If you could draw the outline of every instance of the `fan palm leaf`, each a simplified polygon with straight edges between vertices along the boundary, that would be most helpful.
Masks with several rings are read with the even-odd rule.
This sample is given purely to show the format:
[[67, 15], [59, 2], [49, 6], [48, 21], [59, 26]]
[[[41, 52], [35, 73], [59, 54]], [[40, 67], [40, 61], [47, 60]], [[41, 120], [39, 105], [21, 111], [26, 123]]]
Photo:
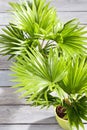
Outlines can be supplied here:
[[86, 30], [84, 25], [84, 27], [80, 25], [77, 19], [74, 19], [70, 21], [65, 24], [63, 30], [61, 32], [62, 38], [63, 36], [63, 41], [60, 45], [63, 50], [64, 51], [69, 53], [70, 54], [75, 53], [75, 51], [80, 54], [83, 53], [81, 54], [87, 53], [87, 38], [86, 34], [87, 36], [87, 31]]
[[23, 48], [27, 42], [28, 42], [27, 37], [24, 36], [24, 32], [23, 31], [18, 29], [12, 24], [9, 25], [11, 26], [7, 26], [5, 30], [4, 28], [3, 31], [6, 33], [4, 34], [0, 34], [0, 41], [1, 43], [0, 47], [2, 52], [6, 52], [4, 53], [5, 55], [9, 54], [13, 55], [13, 56], [17, 54], [21, 54], [24, 48]]
[[66, 92], [70, 95], [71, 94], [82, 93], [86, 93], [87, 91], [87, 63], [86, 58], [84, 58], [82, 57], [81, 59], [77, 57], [72, 61], [71, 62], [68, 69], [67, 74], [62, 82], [63, 83], [60, 83], [61, 86], [64, 90]]
[[[53, 7], [52, 8], [48, 2], [47, 4], [45, 0], [33, 0], [31, 1], [27, 1], [19, 3], [10, 3], [10, 4], [12, 8], [11, 12], [12, 12], [14, 18], [12, 22], [14, 24], [9, 24], [9, 26], [7, 26], [7, 29], [3, 29], [4, 33], [5, 34], [0, 34], [0, 42], [2, 45], [2, 49], [5, 54], [10, 54], [14, 56], [14, 55], [23, 53], [25, 48], [33, 46], [33, 47], [38, 48], [38, 50], [46, 55], [49, 52], [50, 48], [54, 48], [57, 47], [62, 54], [66, 56], [68, 55], [70, 56], [84, 54], [86, 55], [87, 53], [87, 32], [85, 29], [85, 27], [81, 26], [77, 19], [75, 19], [71, 20], [64, 24], [57, 18], [56, 10]], [[43, 44], [45, 44], [44, 46], [43, 48]]]
[[71, 130], [75, 129], [79, 130], [82, 129], [80, 130], [85, 130], [84, 126], [82, 122], [82, 120], [87, 120], [87, 97], [84, 95], [78, 95], [75, 99], [72, 95], [72, 98], [69, 99], [71, 99], [70, 104], [68, 104], [64, 102], [64, 106], [66, 107], [66, 114], [67, 112], [69, 123], [70, 121]]
[[40, 99], [39, 94], [42, 93], [41, 95], [42, 97], [45, 93], [45, 102], [48, 98], [47, 94], [49, 95], [53, 90], [54, 92], [57, 86], [58, 89], [58, 82], [61, 81], [66, 73], [66, 63], [63, 57], [58, 58], [58, 51], [54, 50], [51, 50], [48, 56], [48, 58], [44, 58], [42, 54], [39, 52], [35, 50], [32, 50], [30, 49], [31, 52], [30, 52], [26, 50], [27, 56], [23, 54], [22, 57], [17, 57], [17, 61], [19, 62], [14, 63], [14, 64], [11, 68], [11, 70], [15, 73], [12, 75], [16, 76], [16, 77], [15, 81], [19, 83], [15, 86], [18, 87], [23, 86], [18, 90], [21, 91], [25, 91], [23, 95], [26, 97], [27, 96], [31, 97], [29, 99], [30, 102], [32, 99], [33, 103], [35, 100], [33, 99], [36, 99], [38, 103], [39, 97]]
[[[32, 1], [27, 1], [19, 3], [10, 3], [10, 4], [12, 8], [11, 12], [12, 12], [14, 19], [6, 28], [7, 29], [2, 29], [4, 32], [4, 34], [0, 34], [0, 41], [2, 49], [2, 50], [6, 56], [8, 54], [14, 55], [13, 56], [17, 54], [21, 55], [21, 53], [23, 53], [25, 48], [33, 46], [33, 47], [37, 47], [38, 45], [39, 50], [47, 53], [50, 49], [48, 48], [53, 46], [54, 48], [54, 42], [52, 43], [51, 39], [49, 40], [45, 39], [46, 35], [48, 34], [52, 34], [57, 32], [62, 29], [62, 24], [58, 19], [56, 15], [56, 11], [52, 6], [51, 8], [48, 2], [47, 4], [45, 0], [34, 0]], [[42, 48], [43, 41], [48, 44], [44, 47], [46, 48]], [[49, 42], [49, 47], [48, 45]]]
[[[46, 0], [35, 0], [31, 1], [27, 1], [20, 3], [22, 4], [14, 3], [10, 3], [11, 7], [12, 5], [13, 10], [14, 11], [12, 11], [15, 17], [15, 21], [14, 23], [18, 28], [23, 30], [29, 34], [30, 36], [34, 36], [36, 34], [47, 34], [53, 32], [53, 28], [57, 25], [55, 24], [58, 24], [58, 20], [56, 16], [56, 12], [54, 8], [49, 6], [49, 3], [46, 3]], [[59, 23], [60, 25], [60, 22]]]

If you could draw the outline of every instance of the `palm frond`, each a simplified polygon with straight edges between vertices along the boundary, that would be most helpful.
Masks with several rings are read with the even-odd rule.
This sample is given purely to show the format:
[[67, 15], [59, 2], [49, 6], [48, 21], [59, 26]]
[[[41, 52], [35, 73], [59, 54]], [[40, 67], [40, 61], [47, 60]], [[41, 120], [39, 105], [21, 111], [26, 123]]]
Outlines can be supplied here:
[[[68, 55], [72, 56], [74, 55], [87, 54], [87, 32], [85, 29], [85, 27], [81, 26], [77, 19], [74, 19], [69, 21], [63, 25], [57, 17], [56, 12], [56, 10], [52, 7], [50, 7], [50, 3], [48, 3], [44, 0], [35, 0], [31, 1], [27, 1], [19, 3], [10, 3], [11, 6], [13, 10], [12, 11], [14, 18], [12, 22], [15, 25], [11, 24], [10, 23], [8, 27], [7, 25], [7, 29], [3, 29], [4, 32], [5, 33], [0, 35], [0, 43], [2, 43], [2, 49], [5, 54], [21, 54], [25, 48], [33, 46], [33, 47], [38, 48], [38, 50], [46, 55], [49, 52], [50, 48], [58, 48], [62, 54], [66, 56]], [[42, 46], [43, 42], [40, 41], [45, 41], [46, 44], [43, 49]]]
[[75, 57], [75, 59], [71, 61], [72, 62], [68, 64], [70, 64], [68, 69], [67, 74], [64, 79], [60, 84], [64, 91], [68, 93], [69, 94], [84, 93], [86, 93], [87, 91], [87, 63], [86, 58], [84, 58], [82, 57], [81, 59], [77, 57], [76, 59]]
[[[50, 48], [55, 46], [54, 43], [50, 42], [51, 40], [50, 38], [49, 41], [46, 37], [51, 34], [52, 35], [62, 29], [62, 23], [58, 19], [56, 15], [56, 11], [52, 6], [51, 8], [50, 3], [48, 3], [44, 0], [34, 0], [32, 1], [27, 1], [19, 3], [10, 3], [10, 4], [12, 8], [11, 12], [12, 12], [14, 18], [12, 22], [7, 26], [6, 25], [6, 29], [1, 29], [5, 32], [2, 34], [0, 34], [0, 40], [2, 51], [3, 51], [5, 55], [10, 54], [14, 56], [17, 54], [17, 55], [21, 55], [21, 53], [23, 53], [25, 48], [29, 47], [33, 47], [32, 46], [39, 49], [40, 52], [48, 54]], [[43, 41], [45, 41], [46, 45], [43, 49], [42, 43], [43, 45]]]
[[72, 96], [71, 101], [71, 103], [69, 104], [64, 103], [66, 108], [66, 110], [70, 124], [72, 130], [75, 129], [80, 130], [80, 129], [84, 130], [84, 126], [82, 122], [82, 119], [87, 120], [87, 98], [84, 94], [83, 96], [81, 95], [77, 96], [77, 97], [75, 100]]
[[58, 21], [56, 16], [56, 12], [54, 8], [49, 6], [50, 3], [47, 3], [46, 0], [34, 0], [32, 1], [27, 1], [20, 3], [22, 4], [16, 3], [10, 3], [10, 4], [13, 9], [12, 11], [14, 15], [15, 19], [14, 23], [17, 27], [18, 28], [26, 32], [31, 36], [34, 36], [36, 34], [47, 34], [51, 32], [53, 32], [53, 28], [58, 24]]
[[[35, 50], [30, 49], [30, 52], [26, 50], [27, 55], [22, 54], [22, 59], [21, 57], [17, 57], [17, 61], [19, 62], [14, 63], [14, 64], [11, 68], [11, 69], [14, 73], [15, 78], [16, 77], [15, 81], [19, 83], [16, 87], [22, 86], [23, 87], [18, 90], [21, 91], [25, 91], [23, 95], [24, 97], [29, 96], [29, 101], [33, 101], [33, 103], [35, 98], [36, 100], [36, 102], [39, 103], [40, 99], [39, 95], [41, 92], [41, 98], [44, 93], [45, 95], [45, 102], [47, 99], [50, 104], [49, 97], [47, 95], [54, 91], [55, 91], [56, 87], [60, 87], [56, 84], [58, 84], [58, 82], [62, 80], [66, 73], [66, 63], [63, 57], [58, 58], [58, 51], [54, 50], [51, 50], [47, 58], [46, 57], [44, 58], [42, 54], [39, 52]], [[51, 98], [56, 100], [55, 98]], [[50, 93], [47, 92], [51, 91], [50, 92]], [[42, 104], [43, 106], [43, 103]]]
[[45, 36], [44, 35], [44, 39], [47, 39], [55, 41], [57, 49], [58, 47], [59, 49], [62, 53], [62, 54], [66, 56], [69, 55], [67, 56], [82, 55], [87, 55], [87, 35], [86, 26], [84, 26], [80, 25], [80, 23], [77, 19], [73, 19], [64, 24], [61, 28], [61, 30], [58, 30], [58, 32], [51, 34], [49, 34]]
[[85, 26], [81, 26], [77, 19], [73, 19], [64, 24], [64, 26], [60, 34], [61, 34], [62, 41], [60, 42], [57, 38], [57, 42], [58, 42], [60, 47], [62, 48], [63, 52], [63, 53], [71, 55], [71, 56], [75, 54], [87, 54], [87, 33], [86, 28]]
[[23, 31], [16, 28], [15, 25], [11, 24], [8, 26], [7, 25], [5, 29], [3, 29], [4, 33], [2, 34], [0, 34], [0, 41], [1, 45], [0, 45], [2, 50], [0, 51], [4, 52], [5, 55], [10, 54], [14, 55], [19, 54], [21, 54], [24, 48], [25, 44], [27, 44], [28, 40], [27, 41], [27, 36], [26, 38]]

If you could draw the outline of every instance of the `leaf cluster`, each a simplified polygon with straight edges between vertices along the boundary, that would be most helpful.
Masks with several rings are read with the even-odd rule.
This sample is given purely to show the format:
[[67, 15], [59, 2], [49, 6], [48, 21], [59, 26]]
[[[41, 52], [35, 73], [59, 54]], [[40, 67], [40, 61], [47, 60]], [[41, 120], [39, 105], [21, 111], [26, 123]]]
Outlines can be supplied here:
[[19, 3], [10, 3], [12, 8], [11, 12], [12, 12], [13, 19], [6, 28], [2, 29], [4, 33], [0, 35], [0, 52], [4, 52], [4, 56], [10, 54], [10, 58], [16, 56], [16, 62], [13, 63], [11, 69], [14, 73], [14, 82], [18, 83], [13, 87], [19, 87], [18, 92], [23, 92], [22, 97], [25, 97], [28, 103], [30, 102], [31, 104], [36, 106], [40, 105], [42, 107], [46, 107], [44, 106], [50, 107], [51, 105], [56, 106], [60, 105], [66, 109], [67, 116], [69, 120], [72, 130], [74, 129], [74, 127], [78, 130], [81, 128], [84, 129], [84, 127], [82, 123], [82, 119], [87, 120], [87, 58], [86, 60], [87, 52], [87, 32], [85, 26], [80, 25], [80, 23], [77, 19], [73, 19], [65, 23], [63, 23], [58, 19], [56, 11], [53, 7], [50, 6], [50, 3], [47, 3], [46, 0], [26, 0]]
[[68, 116], [68, 121], [69, 119], [70, 125], [72, 130], [75, 129], [80, 130], [80, 129], [84, 130], [84, 127], [82, 119], [85, 120], [87, 120], [87, 97], [84, 95], [77, 95], [77, 97], [75, 98], [71, 98], [71, 103], [70, 104], [66, 104], [64, 101], [64, 105], [66, 108], [66, 112]]
[[[40, 52], [35, 49], [33, 50], [30, 48], [29, 47], [30, 51], [25, 50], [27, 55], [23, 54], [22, 53], [22, 57], [16, 57], [17, 61], [15, 64], [14, 62], [12, 68], [10, 69], [14, 72], [13, 76], [15, 76], [14, 82], [15, 81], [19, 83], [13, 87], [19, 87], [18, 92], [24, 91], [22, 97], [27, 97], [27, 102], [30, 102], [32, 105], [44, 107], [50, 107], [52, 104], [53, 106], [62, 105], [65, 109], [66, 107], [66, 112], [68, 116], [72, 130], [74, 126], [75, 127], [79, 130], [81, 126], [83, 129], [82, 120], [83, 119], [87, 120], [87, 73], [87, 63], [86, 58], [82, 58], [76, 57], [73, 59], [65, 59], [65, 57], [61, 56], [59, 56], [58, 51], [57, 49], [51, 49], [49, 55], [46, 57], [43, 56]], [[67, 97], [68, 101], [67, 103], [66, 99]], [[70, 61], [69, 63], [67, 62]], [[73, 118], [72, 116], [73, 113]]]
[[[20, 83], [16, 85], [16, 87], [23, 86], [18, 90], [20, 91], [24, 91], [24, 92], [23, 96], [28, 97], [26, 96], [30, 97], [26, 100], [31, 101], [36, 102], [41, 105], [45, 102], [45, 107], [48, 103], [49, 107], [50, 105], [49, 103], [53, 104], [53, 101], [58, 99], [57, 98], [57, 97], [51, 95], [52, 92], [59, 88], [58, 84], [59, 80], [60, 82], [64, 76], [66, 72], [66, 65], [65, 61], [63, 57], [58, 58], [58, 51], [56, 50], [52, 51], [51, 49], [50, 52], [47, 58], [46, 58], [39, 52], [35, 50], [31, 50], [30, 48], [30, 52], [26, 50], [27, 55], [22, 54], [22, 58], [20, 57], [18, 57], [16, 58], [18, 62], [14, 63], [13, 62], [14, 66], [11, 67], [11, 70], [15, 72], [13, 75], [17, 77], [15, 78], [17, 79], [13, 80]], [[41, 100], [41, 104], [40, 102]], [[44, 99], [44, 102], [43, 101]], [[54, 103], [55, 105], [55, 102]]]
[[13, 18], [7, 27], [3, 29], [1, 29], [5, 32], [2, 34], [0, 34], [0, 44], [2, 52], [4, 52], [5, 55], [10, 54], [11, 54], [12, 57], [16, 55], [20, 55], [23, 53], [24, 53], [25, 48], [31, 47], [32, 48], [37, 48], [43, 55], [47, 55], [49, 52], [50, 48], [58, 48], [60, 52], [60, 54], [62, 54], [66, 56], [68, 55], [72, 56], [75, 55], [79, 55], [79, 54], [83, 55], [87, 53], [86, 48], [87, 50], [87, 36], [86, 38], [87, 32], [84, 26], [80, 25], [80, 23], [77, 19], [73, 19], [65, 23], [62, 23], [57, 16], [57, 12], [54, 7], [50, 6], [50, 2], [47, 3], [46, 0], [35, 0], [29, 1], [31, 0], [26, 1], [26, 0], [19, 3], [10, 3], [12, 9], [11, 11]]

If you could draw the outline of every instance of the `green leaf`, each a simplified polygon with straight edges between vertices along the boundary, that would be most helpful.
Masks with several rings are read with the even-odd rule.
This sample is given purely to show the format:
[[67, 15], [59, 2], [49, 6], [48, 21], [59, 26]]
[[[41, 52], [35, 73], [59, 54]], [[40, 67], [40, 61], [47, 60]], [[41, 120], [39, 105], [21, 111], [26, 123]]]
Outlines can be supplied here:
[[[11, 67], [11, 69], [14, 73], [16, 83], [17, 81], [18, 83], [19, 84], [15, 86], [18, 87], [19, 87], [20, 84], [23, 87], [18, 90], [24, 92], [23, 96], [26, 97], [27, 97], [28, 95], [29, 99], [28, 101], [32, 101], [32, 103], [35, 102], [34, 100], [36, 100], [37, 103], [39, 99], [40, 100], [41, 100], [38, 94], [44, 90], [44, 95], [43, 99], [45, 102], [45, 107], [47, 103], [49, 107], [49, 101], [51, 104], [50, 98], [49, 100], [48, 94], [49, 94], [54, 91], [56, 92], [56, 88], [58, 89], [59, 86], [57, 85], [59, 81], [61, 81], [64, 77], [66, 73], [66, 62], [63, 58], [63, 57], [58, 58], [58, 52], [57, 50], [53, 50], [51, 49], [49, 54], [47, 58], [42, 55], [41, 53], [36, 50], [32, 50], [30, 47], [30, 52], [26, 50], [25, 50], [27, 55], [22, 54], [22, 57], [18, 57], [16, 58], [17, 62]], [[54, 96], [52, 96], [52, 97], [54, 100]], [[58, 97], [55, 98], [56, 100]], [[47, 92], [51, 91], [50, 92], [50, 93]], [[57, 93], [58, 95], [58, 92]], [[43, 106], [43, 103], [42, 104]]]
[[74, 60], [71, 60], [70, 64], [69, 62], [68, 70], [66, 76], [65, 76], [63, 81], [60, 82], [60, 85], [65, 92], [69, 94], [83, 93], [87, 92], [87, 65], [86, 58], [82, 57], [82, 58], [77, 57], [75, 58], [74, 56]]

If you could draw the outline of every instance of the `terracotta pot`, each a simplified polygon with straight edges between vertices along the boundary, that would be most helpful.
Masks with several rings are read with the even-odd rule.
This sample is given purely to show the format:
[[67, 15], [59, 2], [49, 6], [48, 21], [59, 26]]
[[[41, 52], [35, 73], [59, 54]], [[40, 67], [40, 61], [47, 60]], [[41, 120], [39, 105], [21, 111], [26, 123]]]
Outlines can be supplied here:
[[68, 120], [66, 120], [62, 118], [59, 117], [56, 113], [56, 112], [55, 110], [56, 119], [61, 128], [63, 128], [65, 130], [71, 130]]

